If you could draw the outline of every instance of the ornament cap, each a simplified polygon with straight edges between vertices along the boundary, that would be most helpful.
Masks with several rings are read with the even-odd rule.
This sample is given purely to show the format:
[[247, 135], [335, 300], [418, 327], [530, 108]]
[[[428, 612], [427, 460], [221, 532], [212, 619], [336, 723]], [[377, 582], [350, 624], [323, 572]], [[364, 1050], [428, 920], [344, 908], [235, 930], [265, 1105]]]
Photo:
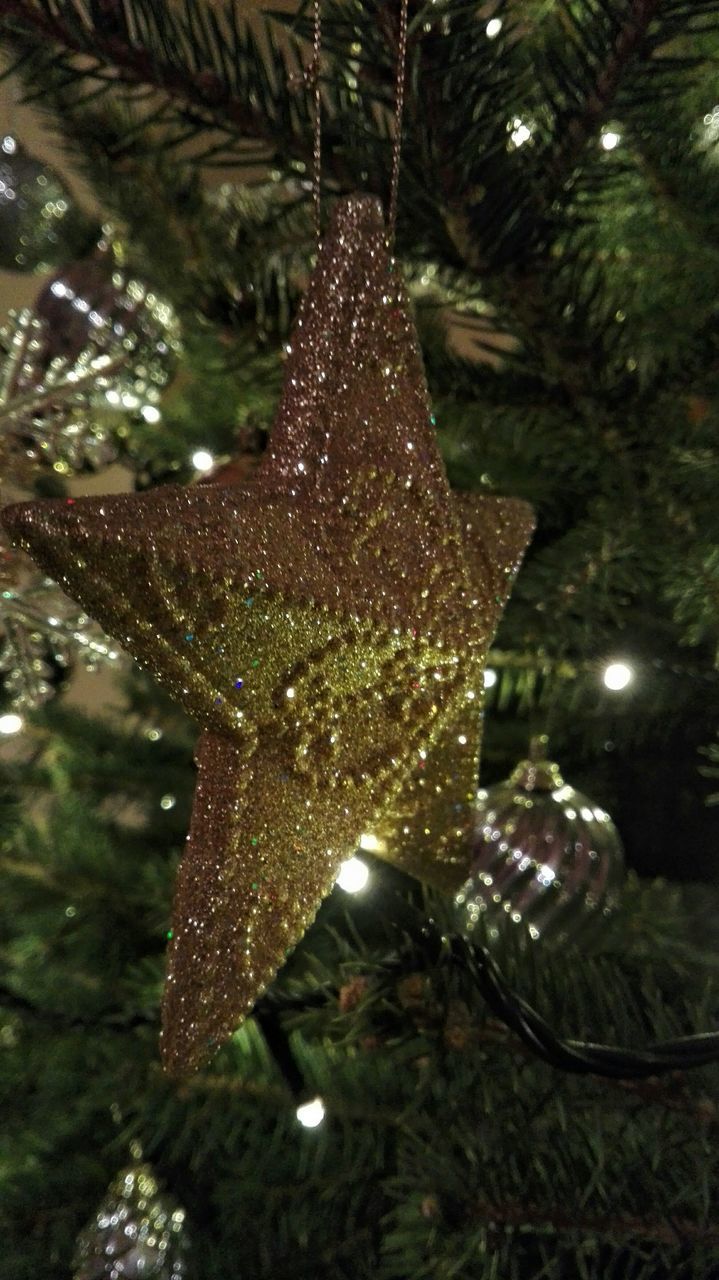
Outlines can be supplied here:
[[558, 763], [548, 760], [548, 736], [543, 734], [532, 737], [529, 749], [529, 757], [518, 764], [511, 776], [511, 783], [527, 791], [551, 792], [564, 786], [564, 782]]

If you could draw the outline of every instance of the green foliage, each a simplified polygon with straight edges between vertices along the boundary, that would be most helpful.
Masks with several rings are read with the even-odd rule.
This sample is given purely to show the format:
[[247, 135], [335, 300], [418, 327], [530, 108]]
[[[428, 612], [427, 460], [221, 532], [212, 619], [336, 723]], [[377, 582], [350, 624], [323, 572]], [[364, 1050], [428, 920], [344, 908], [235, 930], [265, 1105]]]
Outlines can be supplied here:
[[[207, 1069], [179, 1084], [162, 1076], [157, 1060], [157, 1019], [170, 888], [192, 788], [189, 728], [141, 684], [122, 726], [102, 725], [55, 708], [37, 728], [32, 768], [4, 770], [7, 796], [33, 790], [34, 812], [3, 809], [1, 853], [4, 875], [0, 959], [0, 1081], [7, 1117], [2, 1140], [3, 1280], [58, 1280], [66, 1276], [75, 1236], [136, 1141], [189, 1213], [192, 1280], [219, 1280], [239, 1260], [247, 1276], [315, 1280], [378, 1276], [559, 1277], [565, 1274], [706, 1277], [719, 1261], [719, 1244], [711, 1217], [716, 1168], [715, 1068], [637, 1086], [563, 1075], [533, 1059], [485, 1009], [470, 962], [459, 971], [424, 926], [433, 918], [440, 933], [453, 930], [452, 905], [376, 864], [367, 893], [351, 901], [337, 889], [275, 985], [268, 1010], [287, 1038], [307, 1096], [322, 1095], [328, 1116], [319, 1130], [301, 1130], [285, 1075], [255, 1019], [246, 1023]], [[591, 953], [581, 945], [568, 956], [509, 931], [492, 944], [507, 977], [564, 1035], [637, 1045], [710, 1026], [718, 974], [703, 946], [701, 917], [676, 889], [630, 881], [622, 911]], [[169, 792], [178, 798], [170, 811], [158, 803]]]
[[[157, 1068], [157, 1014], [172, 877], [184, 838], [193, 784], [190, 731], [146, 683], [131, 682], [128, 718], [108, 729], [53, 705], [33, 725], [34, 760], [4, 776], [0, 824], [4, 885], [0, 950], [0, 1077], [7, 1116], [1, 1144], [2, 1280], [56, 1280], [67, 1275], [73, 1240], [136, 1139], [188, 1211], [194, 1244], [191, 1280], [217, 1280], [238, 1272], [263, 1280], [556, 1279], [705, 1280], [719, 1271], [719, 1239], [711, 1215], [716, 1183], [716, 1071], [631, 1086], [562, 1076], [524, 1054], [481, 1004], [471, 963], [459, 974], [422, 930], [430, 914], [450, 934], [449, 907], [378, 867], [363, 903], [332, 898], [271, 992], [268, 1007], [311, 1093], [323, 1095], [329, 1116], [318, 1131], [299, 1130], [290, 1085], [258, 1021], [250, 1021], [202, 1074], [178, 1087]], [[637, 869], [716, 880], [716, 795], [719, 626], [717, 395], [719, 154], [702, 121], [715, 104], [719, 37], [713, 0], [507, 0], [486, 13], [460, 0], [412, 5], [397, 250], [415, 305], [444, 457], [454, 486], [522, 495], [536, 506], [539, 527], [491, 658], [499, 677], [486, 702], [485, 777], [505, 776], [533, 731], [549, 729], [567, 777], [613, 813]], [[4, 0], [0, 30], [10, 61], [117, 223], [131, 268], [174, 302], [184, 327], [184, 368], [164, 401], [162, 424], [134, 429], [125, 449], [140, 486], [188, 475], [187, 456], [200, 445], [222, 458], [268, 428], [280, 388], [283, 343], [314, 250], [311, 212], [312, 112], [299, 72], [311, 49], [306, 12], [241, 14], [239, 4]], [[716, 1014], [716, 899], [708, 886], [685, 890], [631, 880], [624, 908], [595, 954], [527, 948], [511, 933], [493, 944], [509, 980], [566, 1035], [635, 1045], [710, 1027]], [[324, 202], [358, 187], [387, 196], [398, 5], [325, 0], [322, 82]], [[602, 664], [618, 656], [636, 665], [636, 682], [619, 698], [601, 686]], [[488, 39], [489, 15], [504, 25]]]

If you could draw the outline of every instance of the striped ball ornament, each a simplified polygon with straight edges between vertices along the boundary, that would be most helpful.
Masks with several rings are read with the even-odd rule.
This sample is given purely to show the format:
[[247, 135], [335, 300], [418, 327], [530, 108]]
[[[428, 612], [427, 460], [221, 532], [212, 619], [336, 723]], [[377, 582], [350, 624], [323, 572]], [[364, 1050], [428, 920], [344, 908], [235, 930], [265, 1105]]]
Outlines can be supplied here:
[[521, 762], [508, 779], [478, 793], [472, 872], [455, 899], [461, 930], [468, 935], [484, 920], [491, 936], [497, 936], [499, 921], [504, 917], [528, 930], [531, 938], [550, 937], [558, 942], [581, 936], [583, 941], [598, 931], [618, 901], [624, 874], [624, 856], [619, 835], [607, 812], [563, 781], [558, 765], [546, 759], [547, 738], [533, 739], [529, 759]]

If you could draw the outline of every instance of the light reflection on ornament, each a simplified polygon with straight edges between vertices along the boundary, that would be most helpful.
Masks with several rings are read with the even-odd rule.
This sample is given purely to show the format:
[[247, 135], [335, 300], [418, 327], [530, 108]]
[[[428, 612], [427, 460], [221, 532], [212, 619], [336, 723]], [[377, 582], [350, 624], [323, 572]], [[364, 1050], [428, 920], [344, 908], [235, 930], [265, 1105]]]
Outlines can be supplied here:
[[511, 777], [477, 794], [474, 860], [470, 875], [455, 898], [459, 927], [468, 935], [481, 925], [490, 938], [501, 917], [525, 925], [533, 939], [552, 934], [557, 941], [572, 938], [589, 940], [616, 905], [621, 890], [623, 861], [620, 839], [607, 813], [563, 781], [557, 765], [546, 758], [546, 737], [533, 739], [529, 758], [518, 765]]
[[383, 853], [386, 849], [386, 842], [380, 839], [371, 833], [363, 833], [360, 838], [359, 845], [360, 849], [372, 853]]

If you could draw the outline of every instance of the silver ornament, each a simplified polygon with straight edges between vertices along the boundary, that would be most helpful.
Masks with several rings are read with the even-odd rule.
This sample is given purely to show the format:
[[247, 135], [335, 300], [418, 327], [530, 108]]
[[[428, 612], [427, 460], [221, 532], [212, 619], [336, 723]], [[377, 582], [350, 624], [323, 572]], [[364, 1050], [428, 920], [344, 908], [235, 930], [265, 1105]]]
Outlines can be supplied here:
[[73, 1280], [181, 1280], [186, 1276], [185, 1251], [184, 1211], [174, 1204], [162, 1193], [149, 1165], [135, 1164], [124, 1170], [110, 1187], [107, 1197], [95, 1216], [78, 1238], [74, 1262]]
[[616, 905], [623, 878], [623, 853], [619, 835], [607, 812], [563, 781], [558, 765], [546, 760], [546, 737], [533, 741], [530, 758], [520, 763], [508, 779], [478, 793], [472, 872], [454, 899], [462, 929], [469, 935], [483, 918], [491, 936], [496, 936], [501, 917], [526, 927], [533, 939], [549, 935], [560, 942], [581, 933], [584, 938], [592, 934]]
[[17, 271], [41, 271], [60, 262], [86, 245], [92, 226], [78, 209], [57, 174], [32, 156], [11, 133], [0, 135], [0, 268]]

